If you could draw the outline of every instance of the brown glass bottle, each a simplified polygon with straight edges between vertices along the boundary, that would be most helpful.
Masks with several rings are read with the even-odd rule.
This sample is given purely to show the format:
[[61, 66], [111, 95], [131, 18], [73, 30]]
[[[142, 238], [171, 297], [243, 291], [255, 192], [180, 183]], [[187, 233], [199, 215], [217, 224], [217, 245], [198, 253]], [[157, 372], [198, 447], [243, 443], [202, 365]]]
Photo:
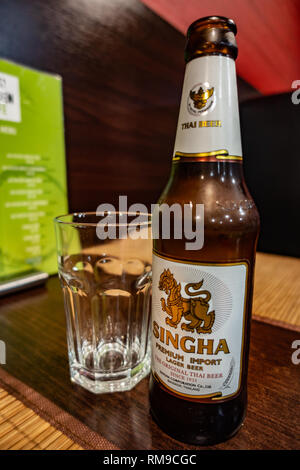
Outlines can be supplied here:
[[[185, 78], [170, 179], [158, 203], [179, 204], [183, 209], [185, 203], [194, 208], [198, 204], [204, 204], [204, 243], [202, 249], [186, 250], [186, 239], [158, 239], [154, 241], [153, 292], [152, 348], [153, 366], [150, 381], [150, 403], [152, 416], [162, 429], [177, 440], [193, 444], [208, 445], [223, 441], [234, 435], [240, 427], [245, 417], [247, 402], [247, 376], [254, 265], [259, 226], [258, 212], [245, 184], [242, 167], [235, 69], [234, 61], [237, 55], [237, 48], [235, 40], [236, 28], [234, 21], [221, 17], [207, 17], [194, 22], [189, 29], [185, 56], [188, 64]], [[206, 302], [206, 314], [210, 315], [211, 324], [206, 327], [204, 321], [193, 331], [191, 325], [198, 312], [202, 312], [200, 297]], [[192, 268], [195, 283], [203, 282], [199, 295], [189, 298], [186, 292], [196, 292], [196, 284], [185, 291], [184, 287], [191, 279], [189, 274]], [[177, 294], [172, 297], [172, 288], [178, 285]], [[224, 342], [217, 349], [218, 341]]]

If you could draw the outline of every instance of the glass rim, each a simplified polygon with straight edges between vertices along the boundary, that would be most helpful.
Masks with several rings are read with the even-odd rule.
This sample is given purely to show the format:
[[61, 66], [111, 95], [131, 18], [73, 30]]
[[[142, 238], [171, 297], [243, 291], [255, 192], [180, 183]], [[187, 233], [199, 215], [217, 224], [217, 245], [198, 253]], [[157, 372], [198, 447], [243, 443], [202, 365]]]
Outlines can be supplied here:
[[[98, 213], [93, 211], [89, 212], [80, 211], [78, 212], [73, 212], [56, 216], [53, 220], [54, 223], [58, 225], [62, 225], [78, 227], [97, 227], [100, 221], [96, 222], [75, 221], [67, 221], [62, 219], [74, 216], [86, 216], [103, 217], [109, 215], [125, 215], [134, 217], [142, 216], [146, 216], [148, 220], [143, 222], [137, 222], [136, 225], [148, 227], [151, 226], [152, 218], [152, 214], [147, 212], [133, 211], [105, 211]], [[121, 227], [134, 225], [132, 221], [127, 223], [121, 222], [111, 222], [104, 223], [108, 226], [116, 226]]]

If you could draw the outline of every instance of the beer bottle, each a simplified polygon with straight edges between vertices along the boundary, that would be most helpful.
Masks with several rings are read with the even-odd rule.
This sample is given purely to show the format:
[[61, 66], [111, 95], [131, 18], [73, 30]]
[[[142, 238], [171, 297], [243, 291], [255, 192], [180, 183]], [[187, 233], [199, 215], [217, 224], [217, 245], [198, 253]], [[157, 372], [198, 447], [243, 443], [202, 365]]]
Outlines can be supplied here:
[[[218, 16], [209, 16], [196, 21], [188, 28], [185, 54], [186, 68], [170, 179], [158, 202], [159, 207], [168, 206], [174, 222], [179, 215], [171, 208], [179, 205], [183, 214], [186, 207], [192, 208], [192, 226], [200, 231], [197, 218], [204, 219], [204, 246], [190, 244], [190, 235], [163, 237], [154, 240], [153, 262], [152, 353], [152, 371], [150, 379], [150, 403], [152, 416], [164, 431], [178, 440], [192, 444], [209, 445], [226, 440], [237, 432], [245, 417], [247, 401], [247, 375], [254, 265], [259, 226], [259, 215], [244, 181], [243, 173], [235, 63], [238, 52], [235, 37], [237, 30], [233, 20]], [[197, 215], [197, 207], [204, 207], [204, 211]]]

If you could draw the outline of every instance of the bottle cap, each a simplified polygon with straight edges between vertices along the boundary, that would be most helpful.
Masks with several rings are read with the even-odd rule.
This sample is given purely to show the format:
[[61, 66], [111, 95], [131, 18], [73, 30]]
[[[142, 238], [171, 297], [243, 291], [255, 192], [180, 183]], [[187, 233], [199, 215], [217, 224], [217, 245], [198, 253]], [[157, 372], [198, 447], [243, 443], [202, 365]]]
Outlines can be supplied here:
[[236, 59], [238, 52], [235, 36], [237, 32], [237, 28], [235, 22], [231, 19], [221, 16], [207, 16], [197, 20], [190, 25], [187, 32], [187, 43], [185, 51], [185, 59], [187, 62], [197, 57], [205, 55], [224, 55]]

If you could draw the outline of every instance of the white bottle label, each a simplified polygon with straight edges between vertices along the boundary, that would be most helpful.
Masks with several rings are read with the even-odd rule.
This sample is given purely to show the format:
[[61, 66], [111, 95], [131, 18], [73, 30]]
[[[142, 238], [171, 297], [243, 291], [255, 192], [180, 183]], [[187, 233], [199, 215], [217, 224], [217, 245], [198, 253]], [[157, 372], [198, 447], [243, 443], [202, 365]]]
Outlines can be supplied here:
[[174, 158], [185, 156], [189, 157], [206, 155], [212, 152], [215, 155], [224, 160], [231, 156], [241, 160], [242, 155], [236, 76], [235, 63], [233, 59], [223, 56], [204, 56], [192, 60], [187, 63], [183, 87], [174, 152]]
[[172, 260], [153, 254], [152, 321], [152, 363], [153, 375], [168, 392], [184, 399], [195, 401], [207, 401], [224, 400], [232, 397], [239, 392], [241, 382], [245, 319], [245, 305], [248, 267], [246, 263], [216, 264], [201, 264]]

